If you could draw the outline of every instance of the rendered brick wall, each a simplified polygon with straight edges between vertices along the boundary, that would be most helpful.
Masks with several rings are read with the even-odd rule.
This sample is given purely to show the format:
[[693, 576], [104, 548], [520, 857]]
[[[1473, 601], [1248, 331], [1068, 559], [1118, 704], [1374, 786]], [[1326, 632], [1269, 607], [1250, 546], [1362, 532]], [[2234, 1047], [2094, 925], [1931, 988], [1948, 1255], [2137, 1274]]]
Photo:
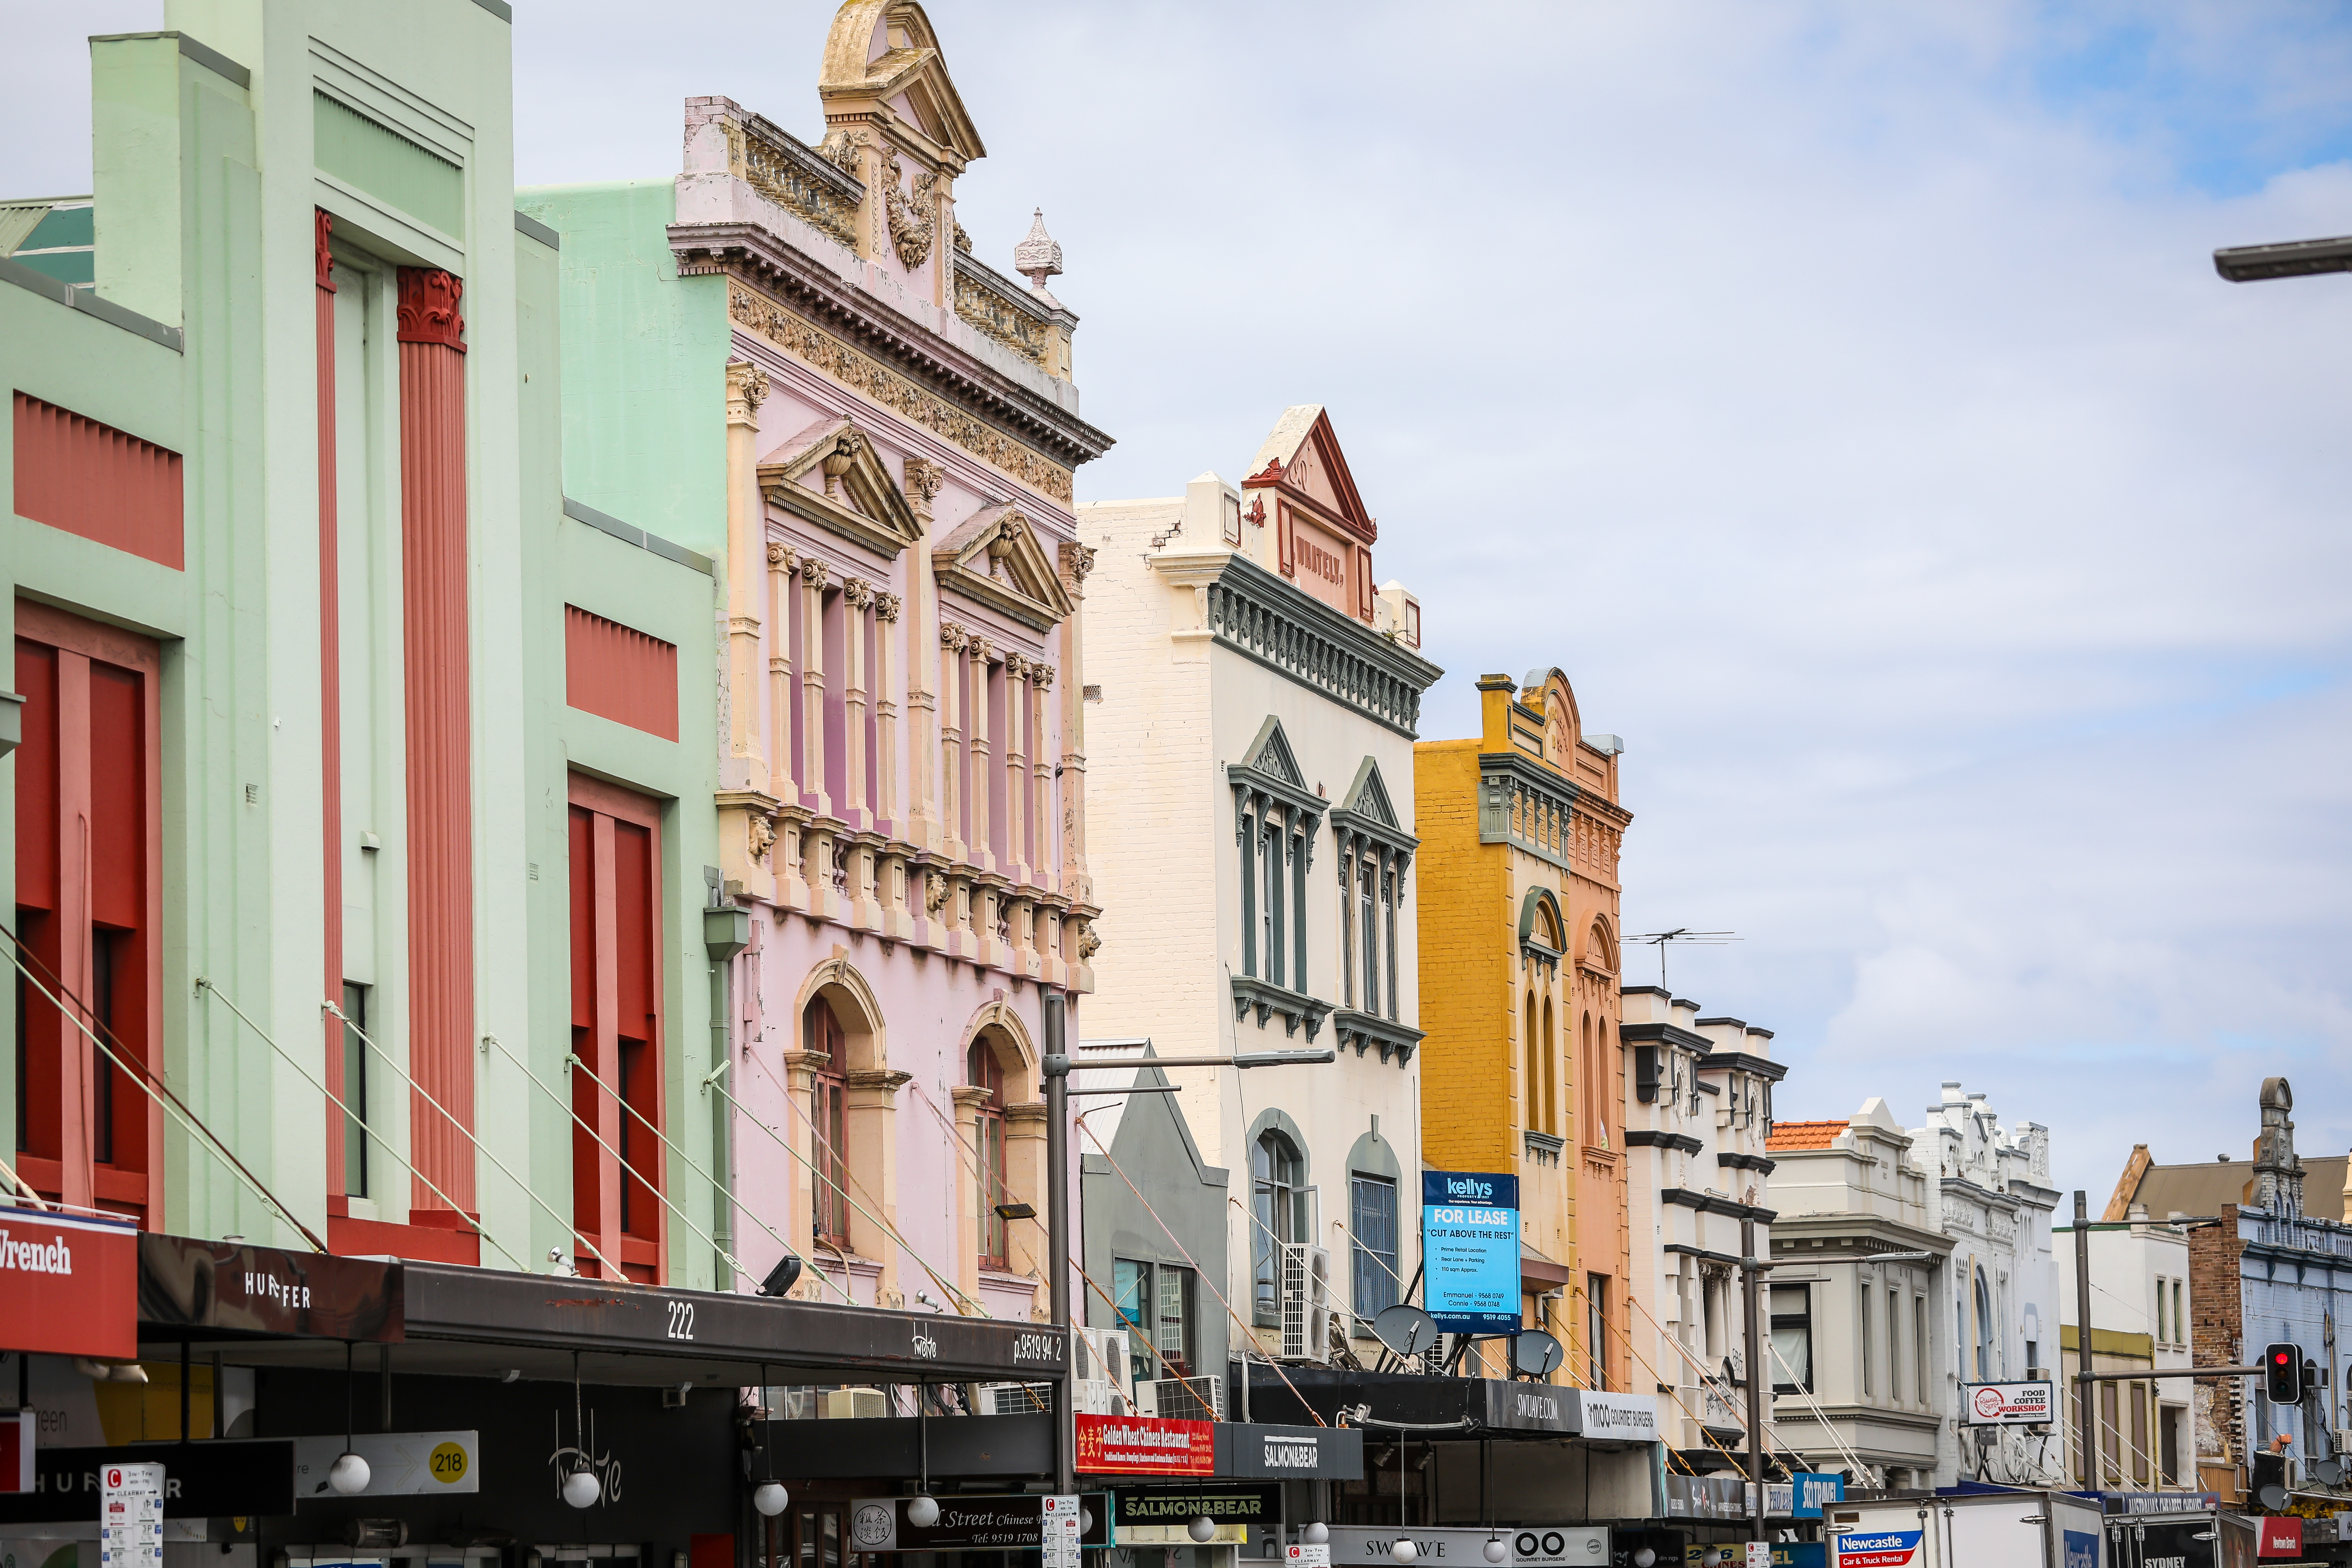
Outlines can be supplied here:
[[[2245, 1356], [2241, 1271], [2244, 1242], [2240, 1238], [2236, 1205], [2221, 1205], [2219, 1226], [2200, 1226], [2189, 1230], [2189, 1310], [2194, 1364], [2202, 1365], [2243, 1364]], [[2242, 1380], [2232, 1378], [2198, 1382], [2191, 1395], [2197, 1463], [2200, 1466], [2200, 1484], [2213, 1486], [2215, 1479], [2204, 1467], [2218, 1466], [2237, 1470], [2242, 1482], [2241, 1436], [2243, 1432]]]
[[1416, 744], [1414, 786], [1421, 885], [1419, 964], [1422, 1026], [1428, 1032], [1421, 1052], [1424, 1159], [1433, 1165], [1452, 1170], [1517, 1170], [1513, 1141], [1521, 1123], [1509, 959], [1510, 889], [1503, 847], [1479, 843], [1477, 818], [1480, 742], [1465, 740]]

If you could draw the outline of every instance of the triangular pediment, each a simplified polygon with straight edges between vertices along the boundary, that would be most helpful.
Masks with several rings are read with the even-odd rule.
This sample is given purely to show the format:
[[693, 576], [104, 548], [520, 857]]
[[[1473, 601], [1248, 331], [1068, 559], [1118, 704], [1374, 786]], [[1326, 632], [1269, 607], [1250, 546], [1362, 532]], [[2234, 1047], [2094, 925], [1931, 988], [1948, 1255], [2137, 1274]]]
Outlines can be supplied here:
[[877, 110], [940, 151], [966, 163], [985, 155], [985, 150], [947, 69], [936, 34], [919, 5], [910, 0], [853, 0], [841, 7], [828, 35], [818, 86], [830, 121], [836, 113], [850, 118]]
[[758, 467], [759, 482], [765, 500], [800, 518], [891, 557], [921, 539], [923, 527], [870, 438], [851, 421], [843, 419], [818, 424], [789, 439]]
[[1377, 523], [1363, 505], [1324, 406], [1305, 404], [1286, 410], [1256, 454], [1244, 489], [1272, 486], [1301, 499], [1368, 543], [1377, 541]]
[[1246, 753], [1246, 767], [1303, 790], [1306, 784], [1278, 717], [1268, 716]]
[[1385, 826], [1402, 827], [1376, 762], [1368, 756], [1360, 765], [1343, 803], [1344, 809]]
[[1047, 631], [1067, 617], [1074, 605], [1032, 521], [1015, 506], [1009, 504], [982, 508], [949, 534], [933, 551], [934, 572], [941, 588], [993, 606], [1038, 629]]

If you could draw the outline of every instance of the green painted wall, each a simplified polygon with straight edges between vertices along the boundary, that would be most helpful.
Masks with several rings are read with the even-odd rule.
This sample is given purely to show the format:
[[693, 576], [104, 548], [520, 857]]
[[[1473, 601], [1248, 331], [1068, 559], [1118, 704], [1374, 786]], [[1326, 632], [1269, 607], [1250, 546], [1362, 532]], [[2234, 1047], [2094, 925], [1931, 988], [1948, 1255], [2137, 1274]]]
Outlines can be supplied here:
[[517, 193], [517, 205], [563, 236], [565, 487], [574, 500], [716, 559], [726, 554], [724, 373], [731, 339], [723, 277], [678, 277], [665, 233], [676, 212], [673, 183], [660, 180], [525, 189]]

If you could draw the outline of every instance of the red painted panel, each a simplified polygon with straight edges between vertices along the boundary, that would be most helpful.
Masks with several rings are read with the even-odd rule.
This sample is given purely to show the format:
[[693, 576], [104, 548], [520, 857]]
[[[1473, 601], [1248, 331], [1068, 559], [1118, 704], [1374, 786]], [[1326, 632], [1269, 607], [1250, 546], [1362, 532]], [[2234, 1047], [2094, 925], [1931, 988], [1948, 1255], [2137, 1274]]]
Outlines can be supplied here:
[[16, 690], [26, 698], [22, 712], [23, 739], [15, 755], [16, 858], [16, 896], [18, 904], [52, 911], [57, 908], [58, 826], [57, 779], [57, 652], [51, 647], [20, 638], [16, 643]]
[[568, 604], [565, 607], [567, 705], [674, 742], [678, 738], [678, 693], [676, 646]]
[[331, 1251], [344, 1256], [390, 1256], [423, 1261], [444, 1262], [477, 1267], [480, 1266], [480, 1238], [473, 1233], [439, 1226], [414, 1226], [330, 1215], [327, 1239]]
[[14, 509], [18, 515], [180, 571], [184, 561], [182, 459], [176, 453], [18, 391], [15, 395]]
[[[579, 1234], [631, 1278], [652, 1284], [662, 1277], [663, 1212], [656, 1193], [663, 1184], [663, 1149], [652, 1128], [663, 1128], [660, 806], [647, 796], [574, 774], [570, 781], [573, 1049], [585, 1066], [572, 1068], [574, 1226]], [[577, 1264], [584, 1272], [604, 1272], [584, 1245]]]
[[593, 815], [576, 805], [569, 810], [569, 888], [571, 950], [574, 957], [572, 972], [572, 1024], [579, 1029], [593, 1026], [594, 1000], [593, 968], [578, 963], [578, 955], [593, 951], [593, 887], [590, 876]]
[[617, 1031], [627, 1039], [648, 1040], [654, 1038], [656, 987], [651, 936], [652, 868], [648, 862], [651, 833], [636, 824], [614, 822], [614, 866], [616, 918]]
[[89, 912], [94, 921], [121, 928], [138, 928], [144, 901], [143, 835], [110, 829], [137, 824], [149, 784], [143, 752], [141, 681], [135, 672], [92, 661], [89, 678], [90, 768], [90, 815], [95, 828], [89, 846], [91, 883]]

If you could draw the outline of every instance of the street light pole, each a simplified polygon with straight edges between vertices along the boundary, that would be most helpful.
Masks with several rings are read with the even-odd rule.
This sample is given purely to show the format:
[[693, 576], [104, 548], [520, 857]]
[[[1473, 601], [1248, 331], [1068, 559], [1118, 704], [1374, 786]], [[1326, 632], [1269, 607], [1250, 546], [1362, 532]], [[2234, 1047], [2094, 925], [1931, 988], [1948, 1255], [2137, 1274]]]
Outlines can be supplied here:
[[1748, 1467], [1755, 1489], [1751, 1508], [1751, 1540], [1760, 1542], [1768, 1539], [1768, 1510], [1764, 1460], [1764, 1392], [1769, 1352], [1760, 1341], [1760, 1302], [1762, 1280], [1768, 1264], [1758, 1256], [1756, 1222], [1751, 1218], [1741, 1219], [1741, 1238], [1744, 1308], [1748, 1368], [1747, 1384]]
[[1050, 1320], [1063, 1333], [1064, 1363], [1056, 1393], [1055, 1416], [1055, 1491], [1066, 1496], [1075, 1492], [1075, 1425], [1073, 1410], [1075, 1356], [1069, 1284], [1070, 1221], [1067, 1163], [1067, 1076], [1071, 1067], [1066, 1041], [1065, 996], [1048, 992], [1041, 1000], [1042, 1062], [1047, 1116], [1047, 1213]]
[[2091, 1254], [2086, 1194], [2079, 1188], [2074, 1193], [2074, 1221], [2077, 1307], [2077, 1427], [2084, 1489], [2097, 1490], [2100, 1479], [2095, 1445], [2096, 1415], [2093, 1400], [2096, 1381], [2092, 1377]]

